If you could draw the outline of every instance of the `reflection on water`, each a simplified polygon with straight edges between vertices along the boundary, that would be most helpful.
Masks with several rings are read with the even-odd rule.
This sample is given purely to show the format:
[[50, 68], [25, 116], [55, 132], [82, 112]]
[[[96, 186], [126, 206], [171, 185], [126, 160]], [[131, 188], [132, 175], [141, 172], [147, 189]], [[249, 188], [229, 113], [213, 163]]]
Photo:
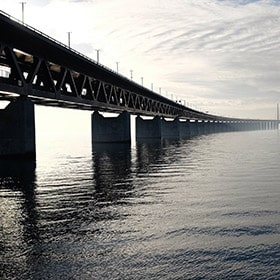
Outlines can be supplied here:
[[38, 231], [37, 226], [36, 200], [35, 193], [35, 162], [32, 160], [27, 160], [21, 159], [19, 160], [11, 159], [0, 160], [0, 235], [0, 254], [1, 258], [0, 267], [0, 278], [9, 279], [11, 275], [17, 274], [20, 276], [22, 272], [26, 271], [30, 264], [28, 261], [28, 252], [32, 251], [32, 245], [37, 239], [37, 235]]
[[87, 144], [74, 151], [68, 138], [69, 147], [63, 147], [64, 141], [53, 141], [49, 154], [40, 153], [37, 162], [8, 160], [0, 161], [0, 279], [280, 279], [280, 249], [279, 171], [280, 165], [279, 134], [269, 131], [209, 135], [183, 140], [145, 141], [134, 145], [122, 144]]
[[130, 144], [124, 143], [114, 143], [112, 144], [94, 144], [92, 152], [93, 156], [93, 170], [95, 186], [96, 196], [100, 205], [103, 201], [105, 203], [121, 203], [122, 199], [130, 195], [132, 189], [133, 189], [131, 173], [131, 148]]
[[[146, 139], [148, 140], [142, 142], [140, 141], [137, 142], [137, 160], [139, 171], [144, 173], [149, 171], [150, 167], [157, 163], [167, 163], [169, 157], [169, 153], [173, 153], [175, 147], [179, 145], [179, 140], [169, 140], [165, 139], [161, 141], [157, 140], [150, 140]], [[169, 148], [171, 145], [173, 148]], [[174, 156], [173, 160], [176, 160]]]

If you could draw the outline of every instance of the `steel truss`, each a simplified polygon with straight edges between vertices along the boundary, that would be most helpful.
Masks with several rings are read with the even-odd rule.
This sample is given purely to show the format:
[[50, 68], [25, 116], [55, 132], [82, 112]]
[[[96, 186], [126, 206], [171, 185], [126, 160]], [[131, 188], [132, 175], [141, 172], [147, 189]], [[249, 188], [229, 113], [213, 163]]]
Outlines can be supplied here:
[[27, 96], [37, 104], [89, 110], [95, 110], [107, 112], [119, 112], [126, 111], [136, 115], [157, 116], [175, 118], [180, 118], [220, 122], [243, 122], [243, 119], [230, 118], [208, 114], [191, 109], [158, 94], [97, 63], [33, 28], [22, 24], [8, 15], [0, 11], [0, 100], [13, 100], [20, 95]]
[[117, 86], [80, 72], [75, 71], [64, 66], [47, 60], [8, 46], [0, 44], [0, 65], [9, 71], [9, 75], [0, 77], [0, 89], [32, 97], [35, 103], [55, 106], [53, 105], [92, 110], [96, 110], [116, 112], [127, 111], [135, 114], [150, 115], [152, 116], [157, 115], [167, 117], [192, 117], [192, 113], [184, 109], [181, 105], [177, 104], [171, 105], [151, 97], [143, 96], [143, 94], [136, 92]]

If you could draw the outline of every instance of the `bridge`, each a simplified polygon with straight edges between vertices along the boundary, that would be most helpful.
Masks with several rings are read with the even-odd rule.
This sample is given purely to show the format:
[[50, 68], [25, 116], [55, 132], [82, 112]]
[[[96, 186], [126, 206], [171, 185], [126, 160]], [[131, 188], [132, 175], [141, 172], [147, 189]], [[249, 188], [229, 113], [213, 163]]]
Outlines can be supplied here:
[[[34, 104], [92, 111], [92, 142], [117, 142], [130, 141], [130, 115], [136, 115], [136, 139], [145, 138], [184, 137], [197, 134], [227, 131], [246, 130], [273, 129], [278, 128], [278, 121], [274, 120], [247, 119], [231, 118], [204, 113], [187, 107], [158, 94], [144, 87], [106, 67], [50, 37], [0, 11], [0, 100], [9, 101], [9, 105], [0, 111], [0, 155], [35, 155], [35, 135]], [[119, 113], [119, 117], [113, 118], [106, 118], [98, 112], [108, 112]], [[153, 118], [148, 120], [144, 116], [149, 116]], [[172, 121], [165, 120], [169, 117]]]

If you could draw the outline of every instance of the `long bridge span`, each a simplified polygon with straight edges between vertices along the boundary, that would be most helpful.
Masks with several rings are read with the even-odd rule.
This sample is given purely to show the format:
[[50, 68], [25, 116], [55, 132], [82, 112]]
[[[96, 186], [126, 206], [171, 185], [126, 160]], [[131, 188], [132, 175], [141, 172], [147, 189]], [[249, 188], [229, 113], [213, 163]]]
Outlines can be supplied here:
[[[92, 136], [93, 142], [107, 142], [130, 141], [130, 114], [137, 115], [136, 122], [136, 138], [144, 138], [181, 137], [199, 133], [206, 133], [222, 131], [260, 129], [278, 129], [278, 122], [274, 120], [265, 120], [230, 118], [204, 113], [184, 106], [150, 90], [104, 66], [35, 29], [18, 21], [4, 12], [0, 12], [0, 100], [11, 101], [5, 109], [0, 111], [0, 155], [17, 154], [35, 154], [35, 137], [34, 104], [93, 111], [92, 120]], [[97, 112], [108, 112], [121, 113], [118, 118], [105, 118]], [[152, 116], [153, 120], [145, 120], [140, 116]], [[168, 122], [163, 118], [171, 118], [174, 120]]]

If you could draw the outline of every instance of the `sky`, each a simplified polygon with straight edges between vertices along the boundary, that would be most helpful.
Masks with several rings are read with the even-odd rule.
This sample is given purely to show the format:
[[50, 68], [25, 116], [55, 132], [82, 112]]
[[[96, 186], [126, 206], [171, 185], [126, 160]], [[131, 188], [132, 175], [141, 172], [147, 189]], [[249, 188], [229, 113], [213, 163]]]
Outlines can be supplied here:
[[[25, 0], [24, 18], [25, 22], [64, 43], [68, 42], [67, 32], [71, 32], [71, 47], [96, 60], [98, 48], [101, 63], [115, 70], [118, 62], [119, 72], [130, 78], [132, 69], [133, 80], [141, 84], [142, 77], [144, 86], [175, 100], [179, 99], [192, 108], [218, 115], [233, 117], [272, 119], [276, 117], [276, 105], [280, 100], [279, 96], [280, 90], [280, 0], [141, 0]], [[0, 9], [13, 16], [20, 19], [22, 15], [21, 6], [18, 0], [0, 0]], [[39, 109], [46, 114], [48, 109]]]

